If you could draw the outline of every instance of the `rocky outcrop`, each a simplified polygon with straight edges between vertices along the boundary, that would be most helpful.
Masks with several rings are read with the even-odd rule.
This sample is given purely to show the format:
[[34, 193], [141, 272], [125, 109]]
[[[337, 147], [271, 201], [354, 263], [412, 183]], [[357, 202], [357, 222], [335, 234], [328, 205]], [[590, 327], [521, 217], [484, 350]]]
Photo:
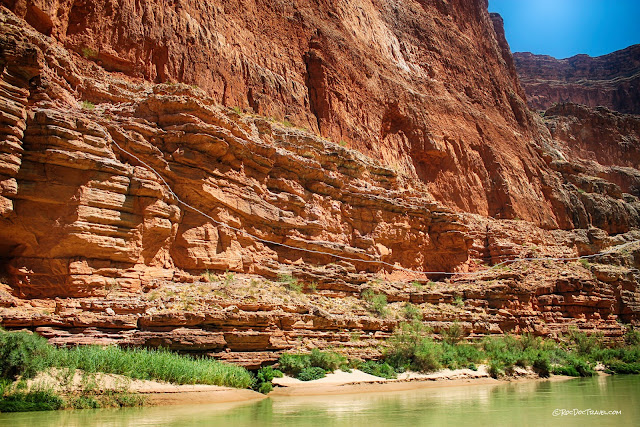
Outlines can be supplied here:
[[550, 166], [559, 172], [565, 180], [566, 186], [576, 190], [575, 195], [574, 224], [590, 224], [606, 230], [610, 233], [623, 233], [640, 226], [640, 172], [637, 167], [640, 163], [640, 120], [635, 116], [616, 113], [602, 107], [594, 109], [574, 104], [558, 104], [545, 112], [545, 123], [556, 140], [548, 158]]
[[[93, 344], [131, 346], [162, 347], [193, 354], [206, 354], [252, 368], [274, 362], [283, 351], [307, 351], [312, 348], [332, 348], [350, 356], [367, 359], [381, 357], [381, 346], [399, 322], [418, 317], [437, 334], [458, 323], [469, 340], [493, 334], [512, 333], [554, 337], [574, 327], [587, 331], [599, 330], [608, 340], [619, 340], [625, 332], [624, 323], [638, 324], [640, 312], [639, 272], [640, 262], [640, 243], [584, 262], [518, 262], [502, 267], [483, 271], [473, 277], [460, 277], [438, 281], [404, 281], [382, 280], [378, 277], [352, 274], [337, 265], [313, 273], [323, 281], [311, 282], [312, 274], [303, 268], [292, 271], [299, 281], [292, 287], [290, 278], [271, 281], [251, 275], [209, 275], [184, 281], [157, 281], [154, 288], [135, 293], [121, 289], [108, 290], [102, 297], [90, 297], [22, 300], [12, 297], [5, 291], [0, 292], [0, 312], [5, 328], [30, 328], [59, 345]], [[519, 220], [504, 224], [488, 221], [474, 229], [474, 249], [483, 247], [482, 240], [491, 240], [492, 255], [504, 260], [506, 256], [570, 256], [590, 254], [610, 245], [640, 239], [640, 232], [611, 237], [595, 229], [585, 233], [565, 232], [552, 235]], [[365, 295], [367, 289], [386, 297], [389, 303], [382, 312], [373, 310]], [[567, 251], [570, 244], [578, 248], [577, 253]], [[415, 308], [410, 312], [406, 308], [410, 302]]]
[[527, 95], [528, 104], [535, 110], [545, 110], [555, 103], [564, 103], [569, 102], [594, 107], [603, 106], [618, 112], [633, 114], [640, 114], [640, 45], [634, 45], [627, 48], [602, 56], [592, 57], [583, 54], [564, 59], [558, 59], [545, 55], [536, 55], [526, 52], [517, 52], [513, 55], [520, 79]]

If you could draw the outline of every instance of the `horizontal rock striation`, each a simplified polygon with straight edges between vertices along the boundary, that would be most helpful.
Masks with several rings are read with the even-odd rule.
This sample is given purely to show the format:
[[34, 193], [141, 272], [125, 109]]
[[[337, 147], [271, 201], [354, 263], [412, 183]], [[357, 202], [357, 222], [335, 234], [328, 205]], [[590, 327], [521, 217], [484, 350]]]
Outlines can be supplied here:
[[[30, 328], [61, 345], [94, 343], [158, 347], [205, 354], [255, 367], [273, 360], [284, 350], [334, 346], [356, 357], [379, 357], [379, 345], [405, 317], [405, 302], [418, 305], [421, 318], [438, 332], [458, 320], [470, 337], [508, 332], [553, 336], [571, 326], [601, 330], [614, 340], [625, 330], [617, 321], [638, 324], [638, 247], [600, 257], [591, 265], [550, 261], [490, 269], [485, 266], [520, 257], [573, 257], [592, 254], [638, 239], [637, 128], [630, 117], [569, 107], [549, 111], [544, 120], [526, 109], [499, 19], [490, 19], [483, 1], [338, 2], [319, 9], [302, 1], [214, 4], [190, 1], [163, 8], [152, 2], [69, 2], [17, 0], [0, 9], [0, 322], [7, 328]], [[388, 309], [373, 306], [371, 292], [386, 296]], [[618, 131], [597, 134], [603, 125]], [[409, 270], [439, 272], [427, 276]], [[451, 271], [474, 274], [450, 277]]]
[[[324, 282], [316, 283], [301, 278], [299, 291], [282, 280], [274, 282], [252, 276], [231, 274], [193, 278], [182, 283], [167, 281], [155, 283], [156, 288], [134, 293], [118, 289], [107, 291], [106, 298], [93, 297], [20, 300], [0, 291], [0, 315], [6, 328], [30, 328], [59, 345], [93, 344], [130, 346], [163, 347], [191, 354], [206, 354], [252, 368], [274, 362], [283, 351], [306, 351], [311, 348], [333, 348], [352, 357], [377, 358], [381, 356], [380, 346], [400, 321], [408, 321], [406, 303], [414, 304], [416, 315], [438, 335], [458, 322], [468, 339], [503, 333], [530, 333], [537, 336], [557, 336], [573, 326], [585, 331], [599, 331], [609, 340], [619, 340], [625, 332], [624, 323], [637, 324], [640, 311], [640, 293], [637, 285], [640, 278], [640, 243], [622, 250], [591, 259], [589, 263], [545, 261], [533, 263], [517, 262], [501, 268], [483, 271], [472, 278], [462, 277], [435, 282], [423, 280], [411, 283], [384, 280], [360, 275], [360, 283], [340, 284], [338, 277], [350, 275], [338, 266], [323, 271]], [[533, 243], [546, 244], [564, 253], [568, 239], [587, 254], [604, 245], [640, 238], [639, 232], [612, 238], [593, 232], [589, 234], [568, 233], [551, 238], [515, 222], [510, 229], [497, 229], [491, 224], [491, 239], [506, 242], [509, 236], [526, 230], [534, 232], [519, 244], [502, 245], [502, 252], [524, 256], [531, 253], [544, 256], [544, 251]], [[383, 316], [373, 311], [365, 295], [367, 289], [386, 297], [389, 303]], [[296, 277], [305, 277], [305, 271], [295, 270]]]
[[[282, 265], [294, 263], [325, 264], [347, 257], [355, 270], [377, 271], [383, 266], [378, 261], [422, 270], [465, 268], [468, 243], [458, 216], [435, 202], [421, 186], [411, 187], [398, 174], [357, 152], [288, 125], [218, 107], [198, 90], [185, 85], [151, 85], [101, 77], [83, 82], [94, 92], [111, 93], [113, 85], [125, 91], [130, 101], [95, 105], [87, 101], [61, 105], [50, 99], [66, 89], [59, 82], [74, 77], [41, 62], [43, 51], [36, 43], [47, 43], [40, 35], [32, 35], [34, 44], [18, 43], [21, 29], [4, 25], [18, 32], [5, 32], [5, 57], [24, 48], [36, 53], [40, 68], [28, 69], [18, 62], [5, 61], [2, 100], [9, 113], [2, 115], [11, 131], [2, 144], [4, 155], [1, 159], [2, 204], [1, 253], [11, 285], [24, 297], [91, 295], [96, 290], [118, 287], [135, 291], [157, 278], [170, 279], [183, 271], [238, 271], [275, 277]], [[40, 78], [39, 86], [30, 87], [30, 81]], [[70, 58], [63, 50], [58, 61]]]
[[[102, 69], [158, 83], [180, 82], [198, 86], [217, 103], [291, 123], [358, 150], [410, 176], [421, 179], [435, 198], [451, 208], [502, 218], [524, 218], [549, 227], [566, 226], [564, 212], [557, 213], [548, 199], [564, 196], [547, 194], [546, 188], [559, 186], [533, 146], [547, 137], [541, 134], [533, 116], [528, 112], [503, 33], [495, 31], [484, 0], [405, 0], [391, 3], [378, 0], [323, 2], [269, 0], [216, 3], [183, 0], [169, 6], [149, 0], [143, 4], [132, 0], [76, 2], [18, 0], [6, 3], [12, 12], [55, 43], [86, 59]], [[97, 91], [77, 78], [68, 80], [80, 97], [94, 103], [127, 101], [127, 94], [117, 85], [110, 90]]]
[[602, 56], [592, 57], [583, 54], [564, 59], [558, 59], [545, 55], [537, 55], [526, 52], [517, 52], [513, 54], [515, 65], [522, 84], [526, 92], [528, 104], [535, 110], [545, 110], [555, 103], [564, 103], [568, 102], [585, 105], [591, 107], [603, 106], [618, 112], [632, 114], [640, 114], [640, 45], [634, 45], [627, 48]]

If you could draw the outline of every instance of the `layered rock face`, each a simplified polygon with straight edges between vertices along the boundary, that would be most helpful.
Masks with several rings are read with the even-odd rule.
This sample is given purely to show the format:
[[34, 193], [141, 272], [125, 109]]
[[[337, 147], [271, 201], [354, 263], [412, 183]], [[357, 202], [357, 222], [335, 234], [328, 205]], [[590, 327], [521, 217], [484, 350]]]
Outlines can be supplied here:
[[[543, 139], [528, 111], [514, 69], [504, 65], [510, 58], [506, 41], [498, 40], [484, 0], [409, 0], [394, 2], [371, 0], [324, 2], [301, 0], [291, 1], [177, 2], [169, 4], [128, 0], [88, 2], [48, 0], [28, 1], [4, 1], [13, 12], [69, 50], [87, 58], [104, 69], [155, 82], [179, 82], [198, 85], [218, 103], [289, 122], [356, 149], [425, 182], [430, 192], [449, 207], [496, 217], [528, 219], [551, 227], [564, 226], [564, 213], [556, 214], [549, 199], [562, 199], [565, 195], [547, 195], [548, 188], [558, 188], [531, 142]], [[80, 95], [94, 103], [124, 100], [112, 94], [89, 92], [79, 86]]]
[[546, 111], [544, 121], [554, 138], [554, 145], [549, 150], [549, 165], [563, 176], [566, 186], [574, 189], [575, 205], [573, 223], [578, 224], [590, 224], [606, 230], [610, 233], [623, 233], [640, 226], [640, 205], [638, 201], [640, 186], [640, 119], [634, 115], [623, 115], [601, 107], [594, 109], [575, 104], [559, 104]]
[[591, 57], [587, 55], [578, 55], [565, 59], [558, 59], [545, 55], [536, 55], [526, 52], [517, 52], [513, 54], [516, 67], [527, 96], [528, 104], [535, 110], [545, 110], [555, 103], [571, 102], [592, 107], [603, 106], [618, 112], [633, 114], [640, 114], [640, 45], [634, 45], [627, 48], [599, 57]]
[[[77, 296], [113, 286], [138, 290], [157, 275], [170, 279], [179, 271], [227, 270], [276, 276], [281, 265], [294, 263], [325, 264], [336, 260], [333, 255], [345, 256], [358, 271], [377, 271], [382, 267], [379, 261], [422, 270], [463, 268], [468, 257], [465, 227], [454, 213], [432, 200], [422, 186], [411, 187], [394, 171], [356, 152], [288, 125], [218, 107], [202, 91], [186, 85], [152, 85], [112, 77], [89, 62], [72, 63], [72, 56], [40, 35], [14, 25], [6, 14], [4, 24], [3, 124], [8, 132], [2, 146], [2, 253], [13, 288], [23, 296]], [[86, 92], [108, 97], [116, 93], [130, 102], [94, 104], [73, 101], [65, 83], [80, 78]], [[34, 54], [32, 69], [23, 61], [10, 61], [26, 51]], [[53, 68], [67, 60], [66, 67]]]
[[[422, 318], [438, 331], [457, 318], [471, 336], [511, 331], [551, 335], [572, 325], [601, 329], [614, 339], [624, 332], [618, 321], [639, 322], [638, 245], [596, 259], [594, 266], [548, 262], [490, 271], [481, 265], [518, 257], [588, 255], [639, 239], [640, 207], [637, 191], [637, 126], [629, 117], [571, 109], [550, 111], [543, 120], [526, 109], [499, 18], [490, 18], [484, 1], [333, 2], [329, 4], [305, 2], [185, 2], [168, 7], [149, 2], [71, 2], [6, 0], [0, 16], [0, 319], [6, 328], [30, 327], [58, 344], [97, 343], [172, 347], [177, 350], [210, 353], [254, 367], [274, 359], [282, 349], [340, 346], [357, 356], [376, 357], [376, 347], [403, 318], [402, 308], [407, 301], [419, 306]], [[384, 294], [391, 303], [387, 317], [372, 312], [365, 289]], [[475, 273], [471, 276], [423, 275], [406, 270]], [[597, 132], [604, 127], [620, 129], [603, 141]], [[605, 140], [608, 152], [595, 149]]]

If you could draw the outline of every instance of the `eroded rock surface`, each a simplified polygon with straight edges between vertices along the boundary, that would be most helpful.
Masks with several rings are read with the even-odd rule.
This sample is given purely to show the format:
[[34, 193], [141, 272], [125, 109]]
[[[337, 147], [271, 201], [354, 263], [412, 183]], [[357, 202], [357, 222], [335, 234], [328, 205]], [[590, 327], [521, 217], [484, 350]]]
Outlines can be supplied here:
[[[301, 1], [258, 4], [185, 2], [168, 8], [128, 1], [78, 3], [46, 1], [6, 2], [0, 13], [0, 200], [1, 323], [8, 328], [30, 328], [63, 345], [91, 343], [169, 347], [180, 351], [206, 353], [254, 367], [275, 359], [281, 350], [339, 346], [356, 357], [379, 357], [377, 346], [403, 318], [402, 308], [407, 301], [419, 306], [422, 318], [437, 332], [459, 319], [470, 336], [507, 332], [552, 335], [574, 325], [619, 337], [625, 328], [617, 322], [639, 322], [637, 246], [589, 265], [548, 262], [493, 271], [486, 266], [517, 257], [589, 255], [638, 239], [640, 208], [637, 191], [637, 125], [629, 117], [571, 109], [549, 111], [544, 120], [526, 109], [499, 18], [490, 18], [483, 1], [340, 2], [318, 8]], [[372, 312], [365, 289], [386, 295], [391, 307], [386, 316]], [[473, 276], [423, 275], [406, 270], [477, 273]], [[603, 125], [619, 130], [602, 140], [598, 134]]]
[[513, 55], [521, 82], [526, 92], [528, 104], [536, 110], [545, 110], [555, 103], [564, 103], [568, 102], [585, 105], [591, 107], [603, 106], [618, 112], [633, 114], [640, 114], [640, 45], [635, 45], [603, 56], [593, 57], [583, 54], [564, 59], [558, 59], [545, 55], [537, 55], [526, 52], [517, 52]]

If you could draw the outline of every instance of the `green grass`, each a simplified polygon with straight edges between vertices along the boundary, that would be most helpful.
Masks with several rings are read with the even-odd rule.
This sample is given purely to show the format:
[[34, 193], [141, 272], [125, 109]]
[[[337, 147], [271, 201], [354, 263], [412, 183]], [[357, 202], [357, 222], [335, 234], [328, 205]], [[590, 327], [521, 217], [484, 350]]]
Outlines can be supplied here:
[[248, 388], [252, 383], [252, 377], [246, 369], [207, 358], [195, 359], [162, 349], [153, 350], [143, 349], [124, 349], [113, 346], [103, 348], [96, 346], [82, 346], [69, 349], [52, 347], [45, 339], [37, 335], [24, 332], [12, 332], [0, 331], [0, 374], [2, 378], [14, 380], [19, 376], [26, 378], [33, 377], [36, 373], [49, 368], [65, 368], [71, 371], [79, 369], [87, 373], [109, 373], [123, 375], [134, 379], [159, 380], [179, 384], [206, 384], [244, 388]]
[[48, 390], [34, 391], [25, 393], [19, 392], [0, 395], [0, 412], [16, 412], [39, 411], [45, 411], [61, 409], [65, 404], [64, 400], [53, 392]]
[[197, 359], [177, 354], [167, 350], [123, 349], [113, 346], [102, 348], [94, 346], [82, 346], [67, 350], [59, 349], [55, 362], [55, 366], [73, 369], [80, 369], [88, 373], [100, 372], [118, 374], [137, 379], [165, 381], [178, 384], [206, 384], [245, 388], [250, 387], [252, 380], [250, 374], [243, 368], [221, 362], [207, 358]]

